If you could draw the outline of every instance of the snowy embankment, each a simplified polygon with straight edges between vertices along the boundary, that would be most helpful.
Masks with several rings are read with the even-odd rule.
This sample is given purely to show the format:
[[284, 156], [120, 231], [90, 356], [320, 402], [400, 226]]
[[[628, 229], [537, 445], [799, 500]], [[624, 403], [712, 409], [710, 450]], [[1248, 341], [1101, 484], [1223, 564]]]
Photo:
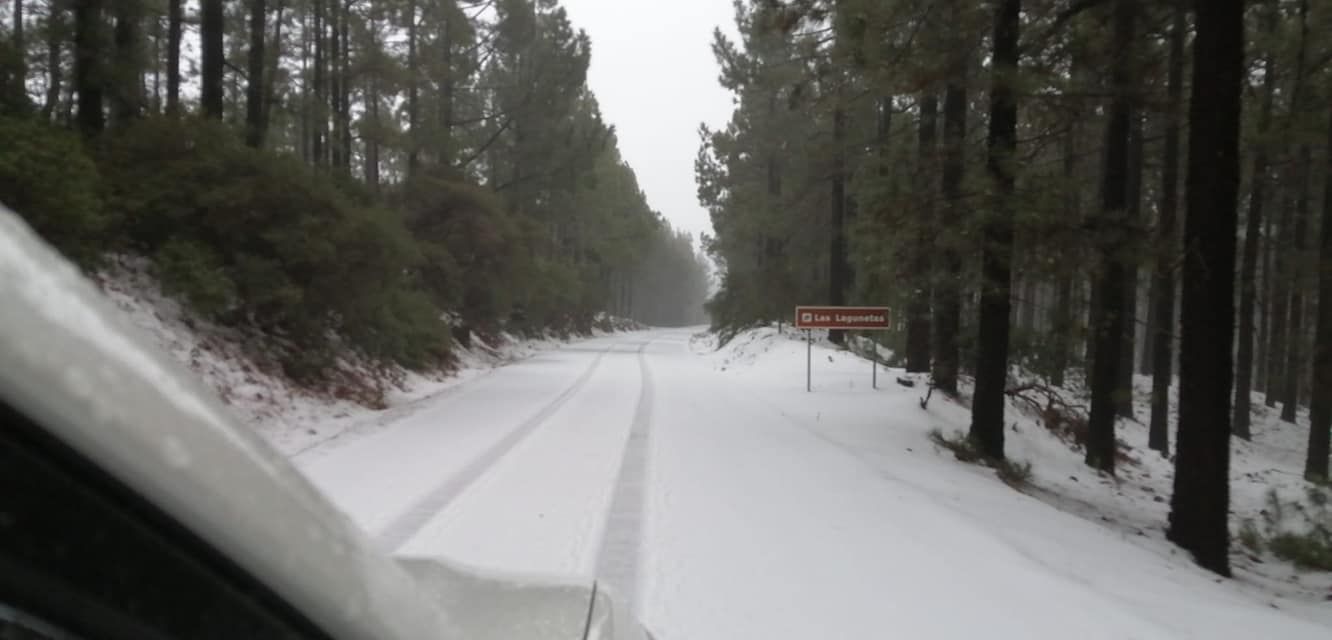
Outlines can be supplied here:
[[[1005, 553], [1026, 557], [1030, 566], [1066, 582], [1071, 592], [1092, 591], [1122, 605], [1125, 620], [1105, 627], [1123, 632], [1116, 637], [1281, 637], [1310, 637], [1305, 622], [1332, 628], [1332, 573], [1301, 570], [1269, 553], [1250, 551], [1237, 541], [1231, 554], [1236, 578], [1226, 581], [1198, 568], [1164, 536], [1174, 464], [1147, 448], [1146, 424], [1121, 419], [1117, 430], [1122, 452], [1117, 478], [1101, 475], [1082, 464], [1082, 453], [1068, 435], [1050, 431], [1028, 403], [1010, 398], [1006, 450], [1011, 460], [1032, 464], [1030, 481], [1016, 490], [1003, 486], [990, 469], [956, 461], [952, 453], [932, 443], [928, 434], [936, 430], [948, 435], [967, 431], [971, 414], [966, 406], [936, 393], [923, 410], [919, 401], [926, 393], [924, 376], [908, 376], [900, 369], [879, 369], [879, 390], [871, 390], [870, 363], [821, 340], [813, 350], [813, 393], [804, 394], [806, 347], [799, 334], [763, 328], [745, 332], [718, 350], [715, 336], [696, 336], [694, 350], [773, 407], [780, 415], [849, 453], [895, 483], [925, 495], [965, 523], [1001, 542]], [[1304, 414], [1297, 426], [1283, 423], [1258, 401], [1252, 442], [1234, 441], [1232, 479], [1232, 528], [1237, 534], [1247, 520], [1263, 529], [1271, 511], [1267, 496], [1272, 489], [1284, 500], [1318, 510], [1317, 488], [1300, 477], [1308, 425]], [[1137, 415], [1147, 421], [1150, 377], [1137, 380]], [[1058, 619], [1068, 607], [1053, 599], [1039, 615]], [[1086, 405], [1084, 394], [1060, 388], [1070, 403]], [[1010, 588], [1021, 591], [1035, 584], [1014, 574]], [[920, 522], [923, 538], [944, 535]], [[979, 566], [956, 569], [978, 575], [989, 571]], [[898, 378], [914, 382], [911, 388], [898, 383]]]
[[341, 360], [331, 383], [321, 392], [295, 385], [272, 355], [251, 347], [254, 338], [238, 330], [199, 320], [174, 299], [163, 293], [146, 260], [114, 256], [95, 278], [108, 297], [159, 346], [191, 369], [237, 416], [284, 454], [294, 455], [368, 423], [386, 423], [418, 401], [433, 396], [502, 365], [563, 344], [558, 338], [520, 339], [504, 333], [496, 347], [475, 339], [470, 347], [455, 350], [457, 360], [452, 370], [421, 374], [400, 368], [382, 368], [349, 356]]

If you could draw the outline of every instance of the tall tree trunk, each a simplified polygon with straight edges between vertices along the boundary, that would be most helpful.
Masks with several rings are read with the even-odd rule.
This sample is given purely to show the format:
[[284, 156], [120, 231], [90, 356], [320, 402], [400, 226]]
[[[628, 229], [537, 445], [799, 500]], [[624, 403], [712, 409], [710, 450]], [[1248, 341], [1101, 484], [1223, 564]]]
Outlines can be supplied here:
[[409, 177], [415, 176], [419, 166], [420, 144], [418, 139], [421, 134], [420, 127], [420, 111], [419, 102], [420, 68], [418, 46], [418, 21], [416, 0], [407, 0], [407, 44], [408, 48], [407, 73], [407, 115], [408, 125], [407, 146], [407, 169]]
[[352, 161], [352, 150], [353, 136], [351, 118], [351, 94], [352, 90], [350, 40], [351, 4], [356, 0], [344, 0], [341, 11], [341, 17], [339, 25], [341, 44], [341, 56], [339, 64], [340, 88], [338, 95], [339, 102], [340, 140], [343, 172], [349, 175]]
[[74, 0], [75, 37], [74, 88], [78, 94], [78, 128], [85, 138], [95, 137], [104, 129], [105, 117], [103, 110], [103, 86], [105, 81], [103, 35], [103, 0]]
[[141, 114], [143, 100], [140, 84], [143, 69], [140, 48], [140, 39], [142, 12], [139, 0], [118, 0], [114, 5], [115, 24], [114, 29], [114, 81], [112, 85], [112, 114], [115, 125], [121, 127], [126, 126]]
[[1186, 189], [1185, 260], [1183, 269], [1180, 374], [1180, 413], [1174, 483], [1167, 538], [1189, 551], [1201, 566], [1224, 576], [1229, 576], [1229, 503], [1230, 407], [1232, 367], [1234, 292], [1241, 99], [1245, 44], [1243, 0], [1212, 0], [1194, 4], [1197, 18], [1192, 85]]
[[[60, 102], [59, 106], [60, 110], [59, 121], [68, 127], [77, 127], [79, 124], [76, 118], [75, 109], [79, 100], [77, 88], [77, 76], [65, 84], [63, 97]], [[77, 59], [74, 66], [76, 75], [77, 73]], [[77, 42], [75, 42], [75, 50], [77, 50]]]
[[933, 363], [932, 376], [936, 387], [950, 394], [957, 394], [960, 357], [959, 337], [961, 320], [961, 278], [963, 265], [957, 230], [962, 222], [962, 186], [965, 168], [965, 142], [967, 107], [966, 81], [969, 70], [969, 53], [959, 43], [955, 43], [955, 49], [947, 53], [951, 58], [946, 82], [943, 110], [943, 155], [942, 178], [943, 210], [939, 227], [943, 234], [938, 251], [941, 269], [935, 283], [934, 326], [936, 351]]
[[167, 0], [168, 21], [166, 63], [166, 83], [167, 87], [166, 108], [166, 113], [172, 116], [180, 114], [180, 89], [181, 79], [180, 64], [183, 23], [183, 0]]
[[444, 5], [445, 16], [440, 34], [443, 76], [440, 80], [440, 117], [439, 162], [443, 167], [452, 167], [454, 162], [453, 125], [455, 118], [455, 88], [453, 63], [453, 33], [456, 8], [455, 0], [448, 0]]
[[298, 115], [299, 119], [300, 151], [302, 159], [306, 164], [314, 164], [312, 145], [312, 113], [311, 86], [312, 32], [310, 11], [298, 17], [301, 35], [301, 52], [300, 56], [301, 76], [301, 85], [300, 106]]
[[154, 15], [152, 22], [152, 29], [151, 33], [152, 43], [152, 100], [149, 106], [150, 111], [154, 116], [162, 113], [163, 104], [161, 91], [162, 61], [162, 43], [164, 32], [164, 26], [161, 16]]
[[[1329, 460], [1332, 437], [1332, 153], [1327, 153], [1324, 171], [1324, 188], [1318, 278], [1318, 307], [1313, 357], [1312, 392], [1310, 406], [1310, 431], [1305, 468], [1305, 477], [1310, 480], [1326, 481], [1329, 477]], [[1332, 150], [1332, 106], [1328, 113], [1328, 140], [1327, 149]]]
[[276, 80], [279, 72], [282, 59], [283, 44], [282, 39], [283, 35], [282, 31], [285, 9], [285, 0], [277, 0], [270, 46], [266, 47], [268, 61], [262, 98], [261, 126], [266, 136], [271, 123], [273, 106], [277, 99], [276, 90]]
[[339, 171], [344, 165], [342, 154], [342, 128], [341, 105], [342, 85], [340, 41], [342, 13], [339, 0], [328, 0], [330, 3], [328, 19], [329, 23], [328, 33], [329, 53], [327, 62], [329, 86], [327, 105], [332, 124], [330, 136], [326, 142], [330, 155], [330, 167]]
[[[831, 179], [831, 194], [829, 228], [830, 236], [829, 292], [828, 297], [830, 305], [837, 306], [845, 304], [847, 269], [846, 247], [844, 223], [846, 199], [845, 184], [845, 173], [846, 163], [844, 146], [845, 130], [845, 113], [840, 103], [840, 97], [839, 102], [833, 109], [833, 131], [834, 161]], [[845, 333], [841, 330], [834, 329], [829, 331], [828, 337], [832, 343], [840, 345], [845, 343]]]
[[27, 74], [27, 52], [24, 28], [24, 5], [22, 0], [14, 0], [12, 12], [13, 23], [11, 36], [16, 56], [16, 63], [11, 82], [10, 92], [13, 97], [15, 106], [21, 106], [25, 109], [28, 102], [26, 86]]
[[1177, 232], [1180, 123], [1183, 93], [1184, 47], [1187, 28], [1187, 7], [1182, 2], [1174, 7], [1169, 45], [1166, 128], [1163, 153], [1161, 191], [1158, 218], [1152, 292], [1153, 324], [1150, 329], [1154, 336], [1152, 343], [1152, 393], [1149, 432], [1149, 447], [1167, 457], [1169, 450], [1169, 393], [1173, 371], [1173, 338], [1176, 327], [1175, 318], [1176, 287], [1175, 264], [1181, 253]]
[[936, 144], [938, 101], [935, 91], [929, 90], [921, 95], [919, 105], [918, 142], [918, 176], [916, 180], [918, 196], [914, 205], [919, 213], [916, 220], [917, 238], [908, 249], [912, 254], [912, 289], [908, 309], [906, 345], [908, 371], [921, 373], [930, 371], [931, 330], [929, 297], [931, 290], [931, 257], [928, 243], [934, 223], [935, 204]]
[[219, 121], [223, 118], [224, 106], [224, 68], [225, 60], [224, 39], [225, 19], [222, 0], [201, 0], [201, 17], [200, 30], [201, 52], [201, 107], [205, 117]]
[[247, 69], [248, 74], [246, 90], [246, 145], [255, 148], [263, 148], [266, 133], [264, 123], [265, 66], [266, 12], [266, 0], [250, 0], [249, 31], [250, 38]]
[[[1068, 268], [1066, 264], [1057, 277], [1055, 303], [1051, 309], [1050, 321], [1051, 327], [1051, 359], [1049, 370], [1051, 383], [1057, 386], [1063, 386], [1073, 346], [1074, 316], [1074, 269]], [[1081, 219], [1081, 189], [1077, 179], [1077, 143], [1081, 130], [1076, 113], [1064, 137], [1063, 146], [1064, 214], [1067, 219], [1066, 225], [1077, 225]]]
[[987, 458], [1000, 459], [1004, 457], [1004, 408], [1007, 376], [1012, 274], [1011, 269], [1014, 237], [1012, 196], [1015, 189], [1015, 168], [1017, 105], [1014, 88], [1019, 62], [1018, 44], [1021, 6], [1021, 0], [1004, 0], [995, 8], [987, 168], [995, 187], [995, 199], [982, 230], [982, 286], [979, 312], [977, 361], [970, 436]]
[[1128, 186], [1130, 167], [1130, 134], [1133, 116], [1134, 96], [1131, 61], [1137, 9], [1136, 0], [1116, 0], [1114, 7], [1114, 49], [1120, 53], [1114, 60], [1111, 71], [1112, 95], [1106, 132], [1105, 157], [1102, 179], [1102, 206], [1096, 225], [1096, 240], [1100, 245], [1100, 268], [1095, 284], [1098, 294], [1097, 316], [1092, 324], [1095, 335], [1091, 382], [1091, 403], [1085, 461], [1090, 467], [1113, 474], [1115, 465], [1115, 422], [1119, 404], [1118, 400], [1124, 336], [1128, 319], [1125, 306], [1128, 285], [1124, 254], [1129, 233], [1128, 208]]
[[[1257, 300], [1258, 332], [1255, 354], [1255, 378], [1254, 391], [1267, 389], [1269, 351], [1269, 329], [1272, 306], [1274, 236], [1274, 228], [1273, 215], [1264, 215], [1261, 248], [1261, 286]], [[1272, 179], [1268, 176], [1269, 185]]]
[[1302, 381], [1302, 370], [1304, 341], [1303, 320], [1305, 312], [1304, 289], [1304, 265], [1305, 237], [1308, 232], [1308, 221], [1310, 214], [1309, 172], [1312, 162], [1310, 146], [1303, 143], [1298, 147], [1294, 169], [1296, 194], [1293, 245], [1287, 245], [1293, 256], [1289, 261], [1290, 267], [1291, 294], [1288, 310], [1289, 327], [1286, 333], [1286, 366], [1280, 398], [1282, 403], [1281, 420], [1294, 424], [1296, 420], [1300, 385]]
[[373, 192], [378, 192], [380, 184], [380, 156], [379, 147], [382, 128], [380, 110], [380, 95], [378, 87], [378, 74], [372, 74], [367, 82], [366, 93], [365, 97], [371, 129], [364, 137], [365, 141], [365, 180]]
[[[774, 237], [773, 230], [762, 228], [757, 239], [756, 262], [761, 277], [768, 282], [776, 280], [773, 275], [780, 272], [781, 250], [780, 238]], [[775, 210], [781, 206], [782, 182], [781, 150], [774, 145], [768, 150], [765, 164], [767, 205]], [[767, 116], [770, 120], [775, 122], [778, 114], [778, 91], [773, 90], [768, 93]], [[780, 319], [787, 310], [774, 299], [768, 313]]]
[[312, 43], [314, 48], [313, 63], [313, 98], [310, 102], [310, 109], [313, 126], [311, 132], [311, 154], [314, 166], [322, 166], [326, 164], [324, 144], [327, 133], [328, 120], [324, 105], [325, 101], [324, 83], [325, 75], [325, 41], [326, 37], [324, 19], [325, 0], [314, 0], [314, 7]]
[[66, 18], [64, 10], [56, 10], [50, 12], [46, 26], [47, 60], [47, 87], [42, 108], [43, 121], [51, 122], [54, 117], [59, 102], [63, 82], [62, 55], [65, 22]]
[[[1281, 420], [1292, 423], [1296, 421], [1303, 355], [1304, 275], [1304, 249], [1310, 212], [1309, 175], [1312, 162], [1310, 146], [1307, 142], [1300, 139], [1293, 168], [1295, 205], [1292, 243], [1283, 245], [1283, 249], [1289, 249], [1292, 255], [1287, 262], [1290, 268], [1287, 274], [1291, 292], [1288, 313], [1289, 328], [1286, 334], [1286, 365], [1280, 397], [1282, 404]], [[1295, 64], [1295, 83], [1291, 98], [1291, 133], [1296, 134], [1307, 110], [1306, 98], [1309, 92], [1305, 86], [1308, 39], [1309, 0], [1300, 0], [1298, 7], [1300, 31], [1300, 43]]]
[[1135, 105], [1132, 115], [1129, 132], [1129, 153], [1126, 186], [1126, 218], [1127, 228], [1132, 230], [1126, 239], [1128, 252], [1134, 257], [1125, 261], [1123, 313], [1125, 317], [1123, 343], [1121, 347], [1115, 398], [1117, 415], [1135, 421], [1133, 379], [1135, 362], [1139, 283], [1137, 257], [1140, 253], [1139, 238], [1143, 236], [1141, 220], [1141, 203], [1144, 156], [1144, 128], [1142, 115]]
[[1274, 232], [1275, 244], [1273, 252], [1271, 288], [1269, 294], [1271, 298], [1268, 322], [1267, 384], [1264, 389], [1266, 407], [1275, 407], [1283, 388], [1287, 345], [1286, 331], [1288, 320], [1289, 286], [1289, 257], [1285, 248], [1293, 243], [1292, 230], [1294, 203], [1290, 193], [1290, 179], [1288, 175], [1281, 180], [1281, 214]]
[[[1254, 154], [1252, 179], [1246, 221], [1240, 273], [1240, 292], [1235, 389], [1232, 420], [1232, 431], [1235, 436], [1248, 440], [1251, 436], [1251, 410], [1257, 265], [1263, 225], [1263, 210], [1267, 195], [1270, 136], [1276, 81], [1275, 56], [1269, 49], [1264, 56], [1264, 82], [1257, 141]], [[1262, 30], [1269, 43], [1274, 36], [1279, 18], [1278, 0], [1266, 0]]]

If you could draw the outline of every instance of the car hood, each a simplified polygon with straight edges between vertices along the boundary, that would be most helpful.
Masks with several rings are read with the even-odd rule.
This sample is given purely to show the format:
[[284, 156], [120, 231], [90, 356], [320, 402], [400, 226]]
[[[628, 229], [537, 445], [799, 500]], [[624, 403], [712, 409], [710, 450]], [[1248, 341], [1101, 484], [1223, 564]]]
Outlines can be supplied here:
[[423, 595], [416, 579], [380, 550], [278, 453], [238, 422], [190, 372], [155, 348], [76, 268], [39, 239], [17, 216], [0, 206], [0, 342], [0, 398], [34, 420], [56, 438], [177, 520], [335, 637], [351, 640], [434, 640], [469, 637], [453, 624], [450, 613]]
[[451, 623], [466, 637], [473, 640], [583, 640], [589, 627], [595, 588], [591, 582], [583, 583], [484, 572], [436, 558], [404, 556], [398, 558], [399, 564], [415, 577], [424, 593], [451, 614]]

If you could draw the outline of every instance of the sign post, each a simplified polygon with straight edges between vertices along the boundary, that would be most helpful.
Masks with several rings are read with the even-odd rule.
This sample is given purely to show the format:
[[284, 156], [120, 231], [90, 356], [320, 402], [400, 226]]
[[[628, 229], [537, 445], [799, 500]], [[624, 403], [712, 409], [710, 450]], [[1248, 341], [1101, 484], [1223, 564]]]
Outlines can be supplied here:
[[[857, 307], [797, 306], [795, 312], [795, 328], [806, 330], [807, 342], [807, 392], [812, 391], [812, 329], [833, 329], [875, 331], [889, 330], [891, 326], [891, 310], [886, 307]], [[871, 357], [872, 367], [872, 385], [877, 390], [877, 348]]]
[[807, 392], [812, 391], [812, 330], [807, 329], [805, 332], [807, 340]]
[[871, 338], [870, 345], [871, 353], [870, 357], [872, 364], [872, 388], [877, 390], [877, 343]]

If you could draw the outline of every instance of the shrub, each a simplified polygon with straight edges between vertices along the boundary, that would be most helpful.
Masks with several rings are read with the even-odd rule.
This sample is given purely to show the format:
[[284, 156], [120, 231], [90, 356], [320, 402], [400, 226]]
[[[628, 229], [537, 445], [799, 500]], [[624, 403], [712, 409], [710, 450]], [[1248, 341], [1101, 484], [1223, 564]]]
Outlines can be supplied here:
[[109, 247], [109, 240], [102, 235], [107, 225], [99, 192], [99, 179], [96, 167], [75, 135], [36, 120], [0, 116], [0, 198], [0, 202], [22, 216], [42, 237], [75, 260], [89, 266]]
[[1249, 550], [1254, 553], [1261, 553], [1263, 549], [1263, 539], [1261, 533], [1252, 519], [1245, 518], [1242, 522], [1237, 537], [1240, 544]]
[[421, 248], [423, 285], [438, 306], [458, 311], [467, 325], [487, 329], [492, 328], [496, 320], [510, 315], [513, 308], [512, 292], [520, 286], [520, 267], [528, 257], [522, 249], [527, 246], [513, 217], [509, 215], [495, 194], [481, 187], [440, 178], [418, 177], [404, 186], [399, 196], [407, 227]]
[[1302, 568], [1332, 571], [1332, 537], [1318, 532], [1297, 533], [1285, 532], [1277, 535], [1270, 540], [1268, 545], [1274, 554]]
[[183, 297], [190, 305], [204, 313], [213, 316], [219, 315], [235, 304], [237, 295], [236, 285], [224, 270], [220, 259], [211, 248], [191, 240], [173, 238], [162, 245], [153, 256], [162, 286], [167, 293]]
[[1289, 561], [1301, 568], [1332, 571], [1332, 513], [1329, 509], [1329, 498], [1321, 487], [1309, 484], [1306, 488], [1305, 503], [1298, 500], [1284, 501], [1274, 489], [1268, 491], [1262, 515], [1266, 528], [1265, 534], [1259, 533], [1250, 520], [1241, 525], [1239, 536], [1241, 543], [1255, 551], [1265, 545], [1275, 556]]
[[929, 433], [929, 439], [935, 444], [951, 451], [958, 460], [967, 463], [979, 463], [995, 469], [998, 477], [1006, 484], [1015, 488], [1025, 486], [1030, 480], [1032, 473], [1032, 465], [1027, 462], [1020, 462], [1003, 459], [996, 460], [985, 457], [980, 451], [979, 447], [967, 435], [957, 432], [951, 436], [945, 435], [941, 430], [935, 429]]
[[1011, 486], [1016, 487], [1024, 486], [1029, 483], [1032, 475], [1032, 465], [1028, 462], [1016, 462], [1005, 459], [997, 462], [996, 469], [998, 475], [1002, 481]]
[[159, 118], [108, 136], [100, 150], [108, 186], [108, 201], [120, 214], [120, 231], [131, 245], [156, 258], [164, 283], [201, 312], [227, 323], [251, 323], [285, 340], [284, 366], [292, 376], [306, 381], [315, 378], [335, 361], [332, 353], [344, 344], [378, 359], [419, 367], [447, 354], [448, 332], [414, 274], [423, 257], [398, 214], [359, 206], [341, 192], [334, 181], [291, 158], [262, 153], [239, 144], [233, 131], [217, 123]]
[[966, 435], [958, 432], [950, 436], [945, 435], [941, 430], [935, 429], [929, 433], [930, 440], [935, 444], [951, 451], [959, 461], [971, 463], [979, 461], [981, 456], [978, 450]]

